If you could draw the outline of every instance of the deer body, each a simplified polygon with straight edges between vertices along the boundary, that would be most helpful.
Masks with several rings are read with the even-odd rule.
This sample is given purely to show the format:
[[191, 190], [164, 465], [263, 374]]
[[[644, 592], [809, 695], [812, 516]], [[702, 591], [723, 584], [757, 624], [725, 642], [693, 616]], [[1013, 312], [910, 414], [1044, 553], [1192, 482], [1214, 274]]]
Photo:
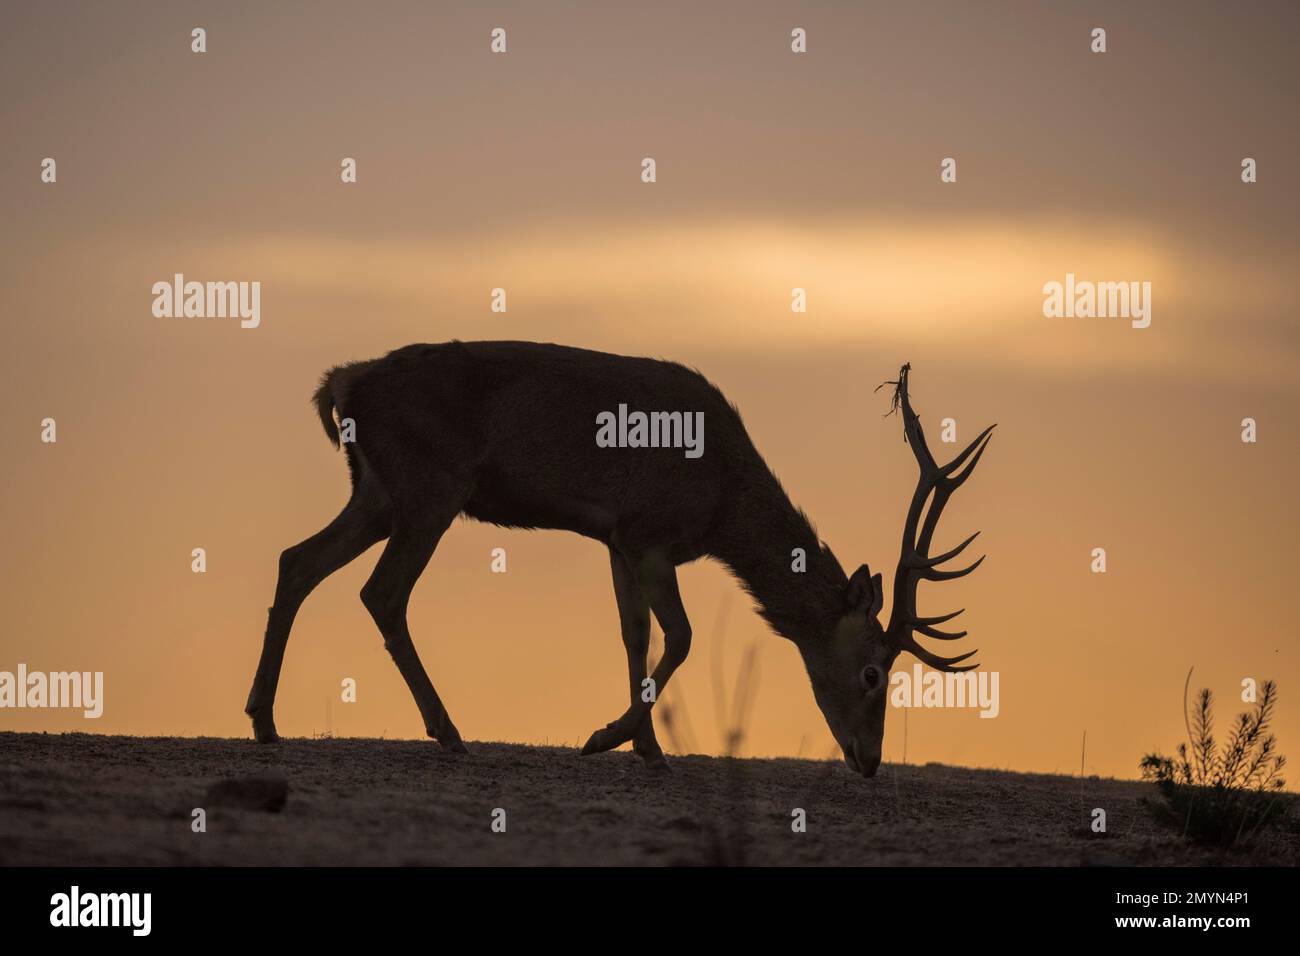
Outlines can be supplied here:
[[[738, 417], [720, 392], [699, 375], [677, 364], [532, 343], [457, 343], [403, 348], [382, 359], [333, 372], [324, 389], [340, 416], [356, 420], [358, 458], [381, 475], [389, 466], [422, 475], [443, 473], [466, 486], [462, 510], [471, 518], [510, 527], [568, 530], [608, 544], [621, 536], [672, 549], [677, 564], [706, 554], [705, 538], [727, 498], [723, 492], [759, 460]], [[686, 460], [680, 448], [603, 448], [596, 446], [597, 418], [621, 404], [633, 408], [702, 411], [709, 448], [699, 459]]]
[[[879, 762], [879, 737], [883, 732], [883, 686], [864, 688], [854, 672], [846, 690], [843, 670], [873, 666], [887, 674], [895, 649], [887, 644], [864, 656], [865, 629], [880, 609], [881, 586], [864, 565], [851, 581], [756, 451], [735, 408], [702, 375], [674, 363], [526, 342], [455, 342], [405, 347], [376, 360], [345, 365], [326, 374], [314, 400], [330, 440], [340, 443], [333, 415], [354, 425], [354, 440], [344, 443], [353, 483], [352, 497], [337, 519], [316, 535], [284, 552], [260, 662], [246, 708], [259, 741], [277, 740], [271, 711], [285, 646], [296, 610], [315, 585], [378, 541], [389, 540], [361, 595], [422, 713], [427, 733], [451, 751], [465, 751], [458, 732], [420, 663], [406, 625], [406, 601], [442, 535], [459, 514], [506, 527], [567, 530], [606, 544], [629, 668], [630, 706], [620, 718], [594, 733], [582, 752], [607, 750], [629, 741], [651, 767], [667, 766], [653, 732], [652, 701], [644, 700], [650, 612], [664, 629], [665, 653], [651, 676], [656, 698], [689, 651], [692, 631], [677, 589], [675, 567], [707, 555], [723, 562], [740, 579], [774, 629], [800, 647], [819, 701], [851, 766], [869, 775]], [[688, 458], [680, 447], [600, 447], [597, 422], [620, 407], [696, 415], [703, 428], [702, 455]], [[806, 554], [806, 571], [792, 571], [794, 548]]]

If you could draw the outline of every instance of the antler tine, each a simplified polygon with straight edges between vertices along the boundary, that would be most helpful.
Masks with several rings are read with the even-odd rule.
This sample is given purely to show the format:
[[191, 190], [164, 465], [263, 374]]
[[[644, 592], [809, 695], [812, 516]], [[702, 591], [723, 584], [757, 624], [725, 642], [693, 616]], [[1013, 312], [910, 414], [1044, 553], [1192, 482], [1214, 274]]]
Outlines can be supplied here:
[[951, 472], [969, 453], [970, 447], [944, 469], [945, 476], [948, 476], [947, 481], [948, 487], [952, 490], [959, 488], [967, 479], [974, 470], [991, 439], [991, 433], [996, 426], [996, 423], [987, 428], [976, 440], [979, 446], [969, 464], [958, 474], [952, 476]]
[[910, 362], [902, 367], [896, 390], [897, 399], [903, 410], [905, 433], [905, 439], [912, 447], [924, 476], [930, 477], [939, 470], [934, 458], [928, 447], [919, 418], [911, 406], [908, 388], [908, 381], [910, 370]]
[[900, 648], [908, 651], [934, 669], [949, 672], [962, 672], [975, 669], [979, 665], [975, 664], [961, 666], [956, 666], [974, 655], [979, 651], [975, 650], [952, 657], [942, 657], [931, 652], [921, 646], [909, 635]]
[[964, 612], [964, 608], [947, 614], [930, 617], [912, 617], [911, 623], [918, 626], [923, 625], [929, 626], [946, 622], [955, 618]]
[[944, 640], [957, 640], [967, 636], [968, 631], [954, 632], [948, 632], [944, 631], [924, 625], [913, 625], [915, 631], [935, 639]]
[[959, 555], [980, 533], [978, 530], [957, 546], [944, 554], [935, 557], [923, 558], [919, 556], [913, 556], [911, 567], [922, 569], [933, 568]]
[[952, 619], [963, 613], [964, 609], [959, 610], [948, 614], [931, 617], [913, 617], [910, 621], [911, 627], [916, 631], [930, 637], [942, 640], [955, 640], [965, 636], [968, 632], [964, 631], [954, 633], [940, 630], [932, 626]]
[[979, 567], [982, 563], [986, 556], [982, 556], [968, 567], [962, 569], [951, 571], [936, 570], [932, 568], [925, 570], [923, 574], [924, 578], [931, 581], [940, 581], [951, 580], [965, 576], [971, 573]]
[[[996, 423], [989, 426], [958, 455], [946, 465], [942, 467], [941, 471], [944, 476], [950, 476], [971, 454], [997, 426]], [[973, 470], [974, 463], [970, 466]], [[982, 445], [980, 451], [982, 452]]]

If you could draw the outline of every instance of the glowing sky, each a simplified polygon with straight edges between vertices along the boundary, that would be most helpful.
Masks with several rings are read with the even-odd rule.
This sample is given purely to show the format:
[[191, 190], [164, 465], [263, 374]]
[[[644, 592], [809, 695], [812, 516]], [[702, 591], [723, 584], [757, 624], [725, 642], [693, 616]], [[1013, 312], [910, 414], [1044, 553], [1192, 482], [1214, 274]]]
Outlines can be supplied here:
[[[1215, 691], [1226, 724], [1244, 676], [1281, 681], [1277, 728], [1283, 753], [1300, 746], [1300, 670], [1293, 638], [1300, 341], [1293, 288], [1297, 251], [1294, 5], [997, 5], [710, 4], [398, 5], [378, 19], [361, 4], [272, 5], [14, 6], [0, 38], [0, 191], [6, 387], [0, 669], [104, 670], [106, 712], [94, 722], [59, 711], [0, 711], [0, 729], [239, 736], [280, 551], [326, 524], [346, 498], [346, 470], [306, 403], [322, 369], [416, 341], [516, 337], [673, 358], [701, 369], [739, 405], [758, 447], [849, 569], [864, 561], [891, 578], [915, 465], [875, 386], [910, 360], [915, 403], [931, 433], [952, 416], [963, 439], [995, 420], [1000, 428], [979, 472], [948, 508], [938, 538], [946, 548], [977, 528], [989, 561], [971, 578], [922, 590], [929, 612], [961, 608], [984, 667], [1000, 671], [1001, 713], [912, 711], [906, 759], [1077, 773], [1086, 730], [1086, 772], [1134, 777], [1141, 754], [1179, 742], [1183, 677]], [[466, 738], [577, 743], [625, 707], [624, 657], [603, 548], [580, 538], [459, 523], [446, 537], [411, 600], [411, 632], [434, 681]], [[377, 551], [328, 580], [306, 603], [290, 641], [276, 712], [282, 734], [323, 733], [352, 735], [418, 736], [419, 716], [357, 595]], [[793, 647], [768, 633], [721, 568], [700, 563], [679, 575], [696, 642], [667, 696], [689, 710], [695, 749], [717, 750], [715, 664], [730, 685], [747, 646], [759, 646], [760, 680], [744, 753], [826, 755], [831, 742]], [[150, 286], [174, 275], [262, 282], [262, 327], [152, 317]], [[1065, 276], [1153, 283], [1154, 322], [1043, 318], [1041, 287]], [[902, 758], [902, 718], [890, 715], [885, 760]], [[507, 27], [509, 53], [488, 53], [488, 30]], [[1110, 52], [1090, 54], [1088, 31], [1106, 26]], [[808, 29], [809, 54], [789, 53], [791, 27]], [[339, 183], [341, 157], [357, 157], [359, 182]], [[188, 52], [194, 25], [207, 27], [209, 53]], [[508, 289], [508, 314], [488, 311], [491, 288]], [[358, 680], [358, 703], [337, 701], [342, 677]], [[1240, 183], [1242, 157], [1258, 159], [1259, 183]], [[491, 548], [507, 548], [509, 572], [490, 574]], [[43, 417], [58, 419], [58, 444], [38, 441]], [[942, 157], [958, 159], [958, 182], [938, 182]], [[58, 159], [58, 183], [38, 181], [44, 156]], [[1107, 548], [1109, 572], [1089, 572], [1092, 548]], [[642, 157], [657, 159], [658, 182], [639, 182]], [[807, 289], [808, 313], [790, 312], [791, 288]], [[207, 549], [208, 572], [190, 573], [191, 548]], [[1258, 420], [1258, 444], [1239, 441], [1245, 416]]]

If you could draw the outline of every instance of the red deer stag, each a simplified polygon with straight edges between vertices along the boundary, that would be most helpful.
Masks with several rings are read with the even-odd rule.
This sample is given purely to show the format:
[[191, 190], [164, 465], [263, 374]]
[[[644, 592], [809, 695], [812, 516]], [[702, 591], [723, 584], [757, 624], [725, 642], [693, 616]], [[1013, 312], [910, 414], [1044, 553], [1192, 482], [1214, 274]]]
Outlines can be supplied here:
[[[629, 741], [649, 767], [667, 767], [652, 722], [653, 699], [688, 655], [692, 631], [677, 588], [676, 567], [707, 555], [721, 561], [742, 583], [771, 627], [798, 646], [823, 715], [851, 770], [872, 777], [880, 762], [890, 667], [904, 650], [936, 669], [958, 672], [974, 651], [946, 659], [919, 645], [913, 632], [947, 641], [965, 636], [935, 629], [958, 613], [922, 618], [915, 609], [918, 583], [963, 577], [984, 560], [958, 571], [938, 570], [976, 537], [936, 557], [929, 554], [937, 522], [952, 493], [969, 477], [991, 437], [989, 427], [948, 465], [935, 463], [908, 397], [908, 365], [895, 383], [891, 412], [901, 406], [905, 435], [920, 466], [920, 479], [908, 510], [888, 627], [880, 626], [883, 584], [864, 564], [848, 577], [754, 447], [734, 406], [705, 377], [679, 364], [535, 342], [455, 342], [404, 347], [380, 359], [343, 365], [327, 373], [314, 397], [320, 420], [334, 445], [340, 444], [339, 420], [352, 482], [352, 498], [324, 530], [283, 552], [260, 660], [246, 707], [258, 742], [275, 742], [274, 697], [291, 624], [303, 600], [326, 577], [384, 538], [388, 542], [360, 595], [423, 716], [426, 732], [446, 750], [466, 752], [460, 734], [419, 660], [405, 619], [409, 595], [443, 535], [458, 514], [505, 527], [567, 529], [607, 545], [628, 665], [631, 705], [620, 717], [593, 734], [581, 752], [607, 751]], [[694, 454], [679, 441], [597, 442], [596, 427], [631, 408], [681, 411], [660, 419], [666, 438], [681, 438], [667, 424], [703, 420]], [[664, 654], [646, 684], [650, 611], [664, 630]], [[793, 571], [795, 548], [806, 555], [806, 569]]]

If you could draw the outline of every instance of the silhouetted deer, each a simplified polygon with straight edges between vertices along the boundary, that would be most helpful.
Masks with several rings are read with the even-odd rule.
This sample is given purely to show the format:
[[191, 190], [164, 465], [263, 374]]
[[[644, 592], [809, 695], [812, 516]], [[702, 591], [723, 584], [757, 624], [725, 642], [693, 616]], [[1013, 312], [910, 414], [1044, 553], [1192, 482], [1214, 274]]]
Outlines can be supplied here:
[[[459, 514], [506, 527], [564, 529], [607, 545], [628, 665], [631, 705], [621, 717], [594, 733], [581, 752], [607, 751], [628, 741], [650, 767], [667, 767], [651, 722], [653, 701], [688, 654], [692, 631], [678, 591], [675, 567], [707, 555], [721, 561], [739, 578], [772, 628], [799, 647], [819, 706], [851, 769], [871, 777], [880, 763], [889, 669], [904, 650], [933, 667], [953, 672], [975, 652], [942, 658], [919, 645], [912, 632], [946, 640], [964, 637], [934, 629], [955, 614], [923, 619], [916, 614], [917, 583], [960, 577], [976, 568], [941, 572], [936, 566], [960, 553], [975, 536], [937, 558], [928, 556], [937, 521], [951, 494], [973, 472], [993, 429], [987, 429], [947, 466], [936, 465], [908, 399], [908, 365], [894, 384], [892, 411], [901, 406], [906, 437], [920, 465], [920, 480], [908, 511], [888, 628], [877, 621], [883, 602], [882, 578], [863, 565], [849, 578], [755, 449], [734, 406], [703, 376], [676, 363], [525, 342], [448, 343], [405, 347], [376, 360], [349, 364], [327, 372], [314, 398], [321, 422], [336, 446], [341, 438], [332, 413], [356, 432], [344, 445], [352, 479], [352, 497], [339, 516], [318, 534], [283, 552], [260, 662], [246, 708], [259, 742], [275, 741], [273, 702], [288, 635], [298, 607], [316, 585], [378, 541], [389, 539], [361, 595], [423, 716], [426, 732], [448, 750], [465, 752], [461, 737], [419, 660], [405, 621], [409, 595], [446, 529]], [[669, 447], [598, 447], [595, 427], [622, 403], [631, 408], [703, 412], [708, 451], [695, 459]], [[650, 610], [664, 631], [664, 653], [646, 685]], [[806, 571], [794, 571], [793, 550], [806, 554]]]

